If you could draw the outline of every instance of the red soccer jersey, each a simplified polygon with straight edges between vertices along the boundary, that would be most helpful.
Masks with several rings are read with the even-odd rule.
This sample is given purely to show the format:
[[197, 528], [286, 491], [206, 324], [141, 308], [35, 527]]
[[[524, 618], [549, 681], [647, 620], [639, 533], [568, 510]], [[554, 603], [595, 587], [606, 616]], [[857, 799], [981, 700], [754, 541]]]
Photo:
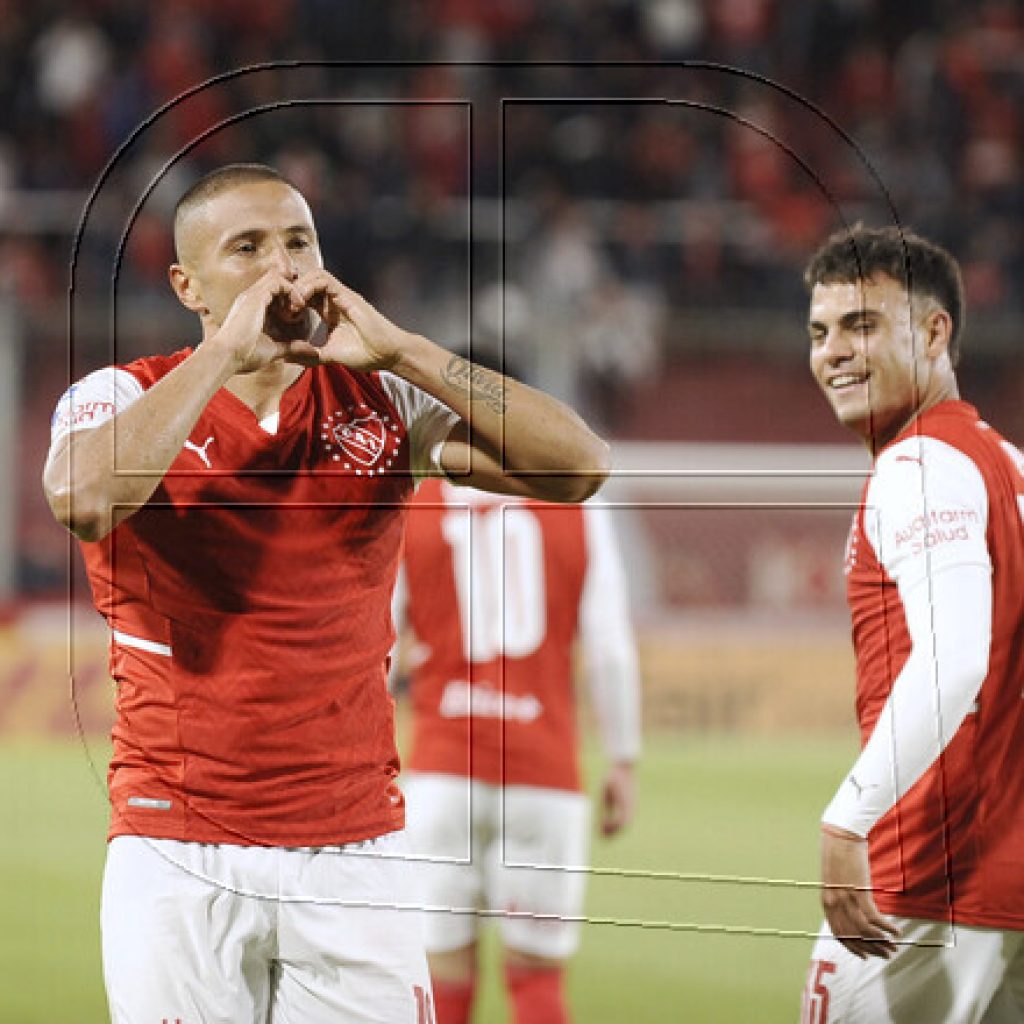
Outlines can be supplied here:
[[[964, 402], [947, 401], [924, 413], [893, 443], [918, 435], [938, 440], [968, 457], [980, 472], [987, 496], [988, 514], [985, 538], [992, 565], [993, 615], [989, 667], [973, 714], [969, 714], [940, 757], [870, 833], [871, 871], [879, 908], [892, 914], [1006, 929], [1024, 929], [1024, 626], [1024, 480], [1021, 457]], [[854, 520], [847, 554], [848, 588], [857, 665], [857, 709], [863, 742], [867, 741], [910, 650], [910, 640], [898, 590], [870, 542], [863, 502]], [[964, 523], [936, 508], [894, 534], [896, 544], [917, 544], [937, 550], [968, 537]]]
[[[115, 632], [110, 667], [119, 691], [109, 780], [113, 814], [111, 832], [195, 841], [288, 846], [336, 844], [368, 838], [402, 827], [404, 818], [393, 735], [393, 705], [386, 689], [386, 664], [393, 639], [390, 605], [411, 481], [408, 431], [381, 378], [334, 366], [309, 369], [282, 396], [277, 433], [263, 430], [248, 407], [223, 388], [201, 414], [187, 443], [146, 505], [99, 542], [81, 545], [96, 604]], [[190, 353], [143, 359], [124, 368], [146, 389], [169, 372]]]
[[568, 790], [580, 789], [572, 657], [588, 560], [583, 508], [502, 499], [430, 481], [419, 488], [409, 516], [404, 567], [408, 619], [423, 659], [414, 669], [411, 688], [414, 722], [408, 770], [470, 776], [494, 784], [525, 784]]

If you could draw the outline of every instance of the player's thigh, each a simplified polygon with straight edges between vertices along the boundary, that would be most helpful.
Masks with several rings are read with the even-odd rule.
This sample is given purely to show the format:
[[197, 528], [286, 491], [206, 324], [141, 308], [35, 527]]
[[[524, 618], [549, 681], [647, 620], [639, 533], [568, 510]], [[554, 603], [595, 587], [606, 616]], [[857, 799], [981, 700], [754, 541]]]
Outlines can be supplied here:
[[572, 955], [579, 945], [588, 858], [590, 819], [589, 801], [583, 794], [537, 787], [516, 787], [505, 789], [502, 827], [489, 867], [487, 902], [502, 914], [498, 921], [504, 945], [543, 958], [562, 959]]
[[272, 950], [272, 920], [265, 901], [238, 892], [260, 886], [260, 876], [269, 866], [264, 851], [131, 837], [116, 837], [109, 846], [102, 890], [101, 921], [104, 976], [113, 1024], [148, 1024], [153, 1021], [178, 1019], [213, 1024], [263, 1024], [269, 1003], [269, 967]]
[[472, 786], [468, 778], [439, 774], [418, 773], [409, 775], [403, 783], [407, 806], [407, 845], [415, 861], [409, 865], [417, 881], [419, 902], [427, 911], [423, 917], [425, 944], [429, 952], [446, 952], [466, 947], [475, 941], [478, 928], [477, 908], [481, 905], [483, 893], [483, 857], [472, 835], [473, 821], [489, 814], [490, 796], [488, 787]]
[[1017, 1024], [1024, 1019], [1024, 932], [1004, 932], [1004, 959], [1007, 965], [1002, 982], [982, 1020], [982, 1024]]
[[278, 909], [278, 974], [269, 1021], [276, 1024], [432, 1024], [430, 985], [415, 887], [411, 880], [404, 836], [396, 833], [365, 844], [332, 851], [282, 851], [281, 897]]
[[923, 920], [895, 918], [900, 930], [898, 953], [888, 960], [875, 957], [861, 959], [848, 952], [824, 926], [814, 948], [801, 1005], [801, 1024], [963, 1024], [979, 1024], [1000, 985], [1005, 968], [1002, 956], [1003, 933]]
[[466, 777], [437, 773], [410, 773], [401, 780], [406, 802], [406, 843], [412, 856], [468, 861], [470, 854], [470, 825], [473, 808], [473, 795], [472, 780]]

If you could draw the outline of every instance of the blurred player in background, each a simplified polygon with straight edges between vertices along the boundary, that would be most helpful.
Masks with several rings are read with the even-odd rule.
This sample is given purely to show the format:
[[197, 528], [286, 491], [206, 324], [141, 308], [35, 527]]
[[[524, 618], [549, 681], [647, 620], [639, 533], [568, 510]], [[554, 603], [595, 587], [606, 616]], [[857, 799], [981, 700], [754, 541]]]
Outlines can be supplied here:
[[[405, 503], [417, 476], [430, 472], [462, 473], [466, 483], [566, 501], [586, 499], [605, 475], [606, 447], [561, 403], [446, 352], [427, 339], [398, 328], [323, 268], [313, 216], [302, 194], [272, 168], [235, 164], [212, 173], [193, 186], [177, 204], [171, 285], [203, 328], [199, 347], [96, 371], [70, 389], [57, 406], [43, 483], [55, 516], [79, 538], [97, 606], [112, 627], [111, 672], [119, 687], [110, 786], [112, 821], [101, 909], [105, 979], [113, 1018], [121, 1024], [174, 1020], [194, 1022], [431, 1022], [429, 980], [417, 927], [393, 905], [403, 901], [403, 809], [385, 667], [392, 640], [390, 602], [401, 546]], [[541, 472], [530, 477], [505, 475], [504, 465]]]
[[959, 398], [955, 371], [964, 316], [960, 269], [948, 252], [908, 232], [859, 228], [833, 236], [808, 263], [810, 367], [839, 420], [863, 439], [876, 459], [849, 537], [846, 565], [857, 669], [857, 709], [864, 749], [822, 816], [822, 898], [827, 920], [814, 950], [803, 1005], [804, 1024], [972, 1024], [1010, 1024], [1024, 1017], [1024, 457]]
[[633, 767], [640, 749], [638, 669], [624, 576], [608, 509], [591, 505], [570, 508], [508, 500], [430, 480], [419, 489], [409, 517], [406, 553], [396, 599], [397, 620], [406, 620], [414, 640], [411, 671], [412, 735], [406, 783], [411, 850], [432, 860], [423, 868], [425, 906], [452, 909], [427, 915], [427, 946], [439, 1024], [468, 1024], [477, 976], [478, 909], [497, 912], [505, 958], [505, 978], [515, 1024], [556, 1024], [570, 1020], [564, 993], [563, 964], [578, 948], [590, 825], [588, 800], [581, 791], [573, 665], [578, 641], [610, 766], [602, 785], [601, 829], [612, 836], [630, 822], [634, 805]]

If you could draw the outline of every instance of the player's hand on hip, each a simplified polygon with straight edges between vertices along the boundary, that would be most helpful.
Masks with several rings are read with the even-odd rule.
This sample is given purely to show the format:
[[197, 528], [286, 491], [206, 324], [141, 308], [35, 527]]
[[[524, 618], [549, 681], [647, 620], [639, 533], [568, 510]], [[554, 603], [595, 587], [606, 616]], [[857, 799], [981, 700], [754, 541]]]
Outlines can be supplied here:
[[852, 953], [862, 959], [871, 956], [887, 959], [897, 951], [897, 946], [892, 940], [900, 934], [898, 928], [878, 910], [872, 895], [867, 839], [831, 826], [824, 826], [821, 835], [821, 897], [825, 915], [833, 935]]
[[311, 317], [302, 293], [294, 281], [277, 269], [268, 271], [237, 296], [223, 322], [207, 344], [228, 349], [231, 353], [236, 373], [254, 372], [275, 361], [288, 359], [303, 362], [317, 363], [316, 349], [307, 341], [311, 331]]
[[320, 315], [327, 328], [327, 341], [318, 349], [321, 362], [340, 363], [352, 369], [368, 372], [393, 368], [400, 360], [414, 336], [391, 322], [360, 295], [340, 282], [323, 268], [302, 275], [296, 283], [308, 305]]
[[635, 805], [635, 790], [632, 764], [625, 762], [617, 762], [610, 770], [604, 781], [602, 788], [601, 829], [602, 835], [609, 837], [615, 835], [629, 824], [633, 817]]

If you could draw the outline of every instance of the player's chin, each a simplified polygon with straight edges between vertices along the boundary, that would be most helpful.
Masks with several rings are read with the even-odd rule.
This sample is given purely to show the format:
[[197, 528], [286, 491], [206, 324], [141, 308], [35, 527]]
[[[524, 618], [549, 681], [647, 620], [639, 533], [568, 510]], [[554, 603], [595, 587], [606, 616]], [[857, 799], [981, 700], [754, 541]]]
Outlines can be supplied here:
[[854, 403], [832, 401], [833, 410], [839, 423], [846, 428], [857, 434], [864, 436], [870, 434], [872, 421], [871, 410], [862, 403]]
[[273, 312], [268, 313], [265, 324], [265, 333], [271, 340], [281, 343], [309, 340], [312, 335], [314, 327], [313, 313], [309, 310], [304, 308], [296, 317], [286, 317]]

